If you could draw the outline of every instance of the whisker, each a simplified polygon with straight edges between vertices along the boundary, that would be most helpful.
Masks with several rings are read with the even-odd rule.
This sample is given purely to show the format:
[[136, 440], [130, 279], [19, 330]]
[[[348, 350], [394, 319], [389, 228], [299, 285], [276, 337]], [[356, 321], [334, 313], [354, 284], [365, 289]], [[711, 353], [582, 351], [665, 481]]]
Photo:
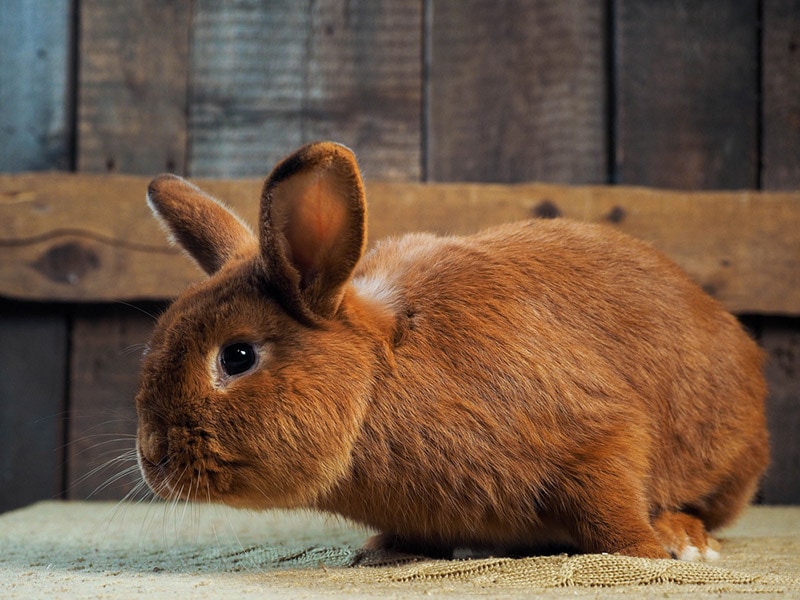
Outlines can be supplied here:
[[157, 490], [150, 496], [146, 513], [142, 521], [140, 529], [140, 539], [143, 539], [148, 530], [153, 526], [156, 518], [156, 508], [161, 508], [162, 522], [165, 518], [166, 505], [157, 494], [158, 491], [163, 491], [163, 486], [160, 486], [159, 490]]
[[[146, 500], [150, 494], [148, 485], [143, 478], [140, 478], [138, 482], [119, 500], [115, 504], [111, 512], [107, 529], [110, 525], [119, 515], [122, 508], [131, 504], [138, 504]], [[132, 501], [136, 496], [140, 496], [138, 500]]]
[[122, 480], [129, 478], [137, 474], [139, 470], [137, 465], [134, 465], [120, 471], [115, 475], [109, 478], [104, 482], [96, 487], [89, 495], [89, 498], [91, 498]]
[[133, 309], [150, 318], [154, 322], [158, 320], [158, 316], [155, 315], [141, 307], [131, 303], [119, 300], [115, 300], [114, 303], [121, 305], [126, 306]]
[[[126, 447], [130, 447], [131, 441], [135, 441], [135, 436], [131, 436], [127, 438], [123, 438], [116, 434], [95, 434], [97, 435], [88, 436], [74, 440], [60, 448], [63, 450], [69, 447], [74, 447], [82, 445], [91, 440], [94, 443], [79, 448], [76, 452], [77, 456], [93, 452], [105, 446], [117, 446], [117, 448], [105, 451], [105, 454], [118, 451], [120, 446], [124, 444]], [[97, 440], [101, 437], [107, 437], [110, 439], [102, 440]]]
[[[124, 477], [132, 475], [138, 471], [138, 463], [136, 460], [135, 450], [128, 450], [120, 454], [114, 453], [114, 458], [107, 460], [78, 477], [71, 482], [67, 489], [71, 491], [102, 472], [113, 468], [116, 472], [110, 476], [107, 480], [95, 488], [88, 496], [93, 497], [102, 490], [107, 488]], [[116, 471], [117, 467], [131, 462], [135, 463], [132, 466]]]
[[136, 343], [138, 344], [133, 344], [124, 348], [120, 351], [120, 355], [128, 356], [134, 354], [143, 354], [148, 347], [148, 343]]

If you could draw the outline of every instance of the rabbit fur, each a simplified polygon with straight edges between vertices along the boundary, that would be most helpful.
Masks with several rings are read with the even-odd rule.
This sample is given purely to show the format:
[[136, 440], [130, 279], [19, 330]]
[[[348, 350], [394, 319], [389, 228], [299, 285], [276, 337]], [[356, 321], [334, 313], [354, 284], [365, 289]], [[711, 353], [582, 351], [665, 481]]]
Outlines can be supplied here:
[[737, 321], [659, 251], [610, 227], [556, 219], [508, 224], [462, 238], [417, 234], [381, 241], [366, 256], [366, 205], [364, 188], [354, 154], [340, 144], [320, 142], [302, 147], [279, 163], [264, 182], [257, 235], [225, 207], [182, 178], [164, 174], [150, 183], [147, 201], [169, 234], [210, 277], [189, 287], [160, 317], [143, 361], [136, 403], [138, 418], [137, 451], [144, 478], [159, 496], [253, 508], [306, 507], [338, 514], [379, 531], [366, 547], [447, 556], [461, 546], [511, 554], [562, 542], [584, 552], [613, 552], [642, 557], [714, 558], [719, 545], [707, 533], [730, 523], [751, 499], [768, 459], [761, 352]]

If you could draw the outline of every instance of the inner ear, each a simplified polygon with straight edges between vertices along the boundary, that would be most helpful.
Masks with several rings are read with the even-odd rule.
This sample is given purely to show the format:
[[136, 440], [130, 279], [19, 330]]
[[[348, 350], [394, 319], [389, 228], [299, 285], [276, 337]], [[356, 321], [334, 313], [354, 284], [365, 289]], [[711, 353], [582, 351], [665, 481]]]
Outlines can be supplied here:
[[339, 307], [345, 286], [363, 252], [366, 238], [366, 210], [363, 186], [355, 158], [347, 148], [334, 143], [317, 143], [302, 148], [279, 164], [267, 180], [262, 197], [261, 232], [262, 254], [268, 267], [270, 279], [278, 288], [282, 301], [309, 317], [331, 318]]
[[347, 257], [339, 254], [347, 249], [338, 243], [341, 238], [349, 235], [350, 220], [346, 204], [340, 201], [344, 191], [336, 189], [336, 182], [315, 171], [298, 174], [283, 183], [280, 189], [280, 197], [283, 201], [291, 197], [292, 201], [276, 202], [274, 208], [276, 221], [282, 224], [282, 230], [286, 238], [294, 267], [298, 270], [301, 276], [301, 288], [306, 288], [326, 268], [335, 268], [342, 259], [346, 261]]

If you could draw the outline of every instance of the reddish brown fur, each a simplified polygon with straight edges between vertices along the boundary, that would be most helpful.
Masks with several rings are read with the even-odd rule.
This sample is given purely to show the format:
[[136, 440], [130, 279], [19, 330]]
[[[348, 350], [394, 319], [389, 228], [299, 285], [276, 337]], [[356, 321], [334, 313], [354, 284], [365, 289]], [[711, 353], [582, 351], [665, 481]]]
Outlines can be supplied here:
[[[302, 148], [279, 165], [265, 184], [259, 247], [243, 226], [213, 215], [224, 208], [200, 195], [180, 197], [190, 214], [203, 214], [190, 238], [208, 242], [201, 253], [184, 246], [200, 262], [214, 245], [223, 265], [211, 278], [191, 288], [163, 315], [144, 361], [138, 399], [140, 460], [145, 477], [158, 494], [259, 508], [302, 506], [338, 513], [383, 532], [370, 545], [444, 554], [458, 545], [510, 550], [566, 540], [584, 551], [659, 557], [715, 547], [704, 532], [730, 523], [750, 499], [767, 461], [768, 446], [763, 407], [765, 393], [760, 352], [733, 317], [657, 250], [610, 228], [559, 220], [516, 223], [462, 238], [415, 235], [383, 242], [359, 262], [365, 240], [364, 194], [353, 155], [340, 146], [324, 142]], [[220, 375], [217, 352], [231, 340], [255, 343], [262, 358], [254, 370], [230, 379]], [[156, 181], [149, 191], [154, 208], [172, 229], [175, 195]], [[319, 213], [290, 206], [308, 191], [307, 180], [315, 186], [313, 204], [337, 216], [321, 221]], [[229, 234], [205, 233], [207, 219], [234, 228]], [[322, 250], [314, 252], [315, 231]]]

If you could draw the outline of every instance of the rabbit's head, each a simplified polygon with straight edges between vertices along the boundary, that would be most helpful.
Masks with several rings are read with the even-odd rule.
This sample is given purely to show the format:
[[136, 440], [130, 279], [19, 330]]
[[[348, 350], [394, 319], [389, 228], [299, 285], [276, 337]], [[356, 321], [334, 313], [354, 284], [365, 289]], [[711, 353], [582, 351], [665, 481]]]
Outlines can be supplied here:
[[162, 497], [215, 501], [250, 507], [295, 506], [308, 503], [335, 484], [348, 467], [351, 449], [363, 417], [371, 349], [343, 301], [348, 281], [363, 252], [366, 235], [366, 211], [363, 187], [355, 158], [347, 148], [330, 142], [306, 145], [277, 165], [263, 186], [257, 236], [227, 208], [181, 178], [164, 174], [153, 181], [148, 188], [148, 202], [174, 241], [210, 276], [186, 290], [159, 319], [143, 363], [136, 402], [139, 421], [137, 445], [141, 470], [153, 490]]

